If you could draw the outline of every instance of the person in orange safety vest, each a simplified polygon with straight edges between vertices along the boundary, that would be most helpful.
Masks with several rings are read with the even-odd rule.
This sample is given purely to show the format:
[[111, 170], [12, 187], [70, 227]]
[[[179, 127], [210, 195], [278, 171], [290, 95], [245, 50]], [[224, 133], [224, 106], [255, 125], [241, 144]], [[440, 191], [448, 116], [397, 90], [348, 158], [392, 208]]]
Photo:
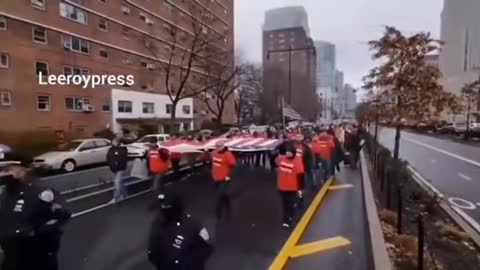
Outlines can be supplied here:
[[170, 163], [170, 159], [168, 150], [163, 148], [159, 149], [156, 143], [150, 146], [150, 150], [148, 152], [148, 163], [150, 172], [154, 175], [152, 189], [159, 193], [163, 192], [164, 185], [163, 180], [163, 176], [171, 167]]
[[278, 160], [278, 176], [277, 187], [281, 195], [283, 210], [283, 222], [282, 226], [288, 228], [292, 225], [293, 218], [295, 213], [295, 205], [297, 202], [297, 194], [301, 186], [300, 184], [302, 180], [304, 172], [304, 168], [302, 158], [296, 155], [296, 146], [292, 143], [288, 143], [286, 147], [286, 151], [285, 155], [280, 156]]
[[322, 132], [317, 139], [313, 142], [312, 146], [314, 154], [316, 158], [316, 163], [319, 164], [321, 172], [319, 173], [320, 177], [324, 182], [330, 175], [331, 165], [335, 148], [335, 144], [333, 139], [330, 135], [325, 132]]
[[214, 181], [216, 190], [216, 216], [218, 222], [222, 217], [223, 208], [225, 209], [227, 218], [231, 218], [231, 199], [228, 190], [229, 182], [231, 179], [231, 172], [236, 162], [235, 156], [230, 152], [226, 146], [220, 145], [212, 154], [211, 158], [212, 166], [212, 177]]

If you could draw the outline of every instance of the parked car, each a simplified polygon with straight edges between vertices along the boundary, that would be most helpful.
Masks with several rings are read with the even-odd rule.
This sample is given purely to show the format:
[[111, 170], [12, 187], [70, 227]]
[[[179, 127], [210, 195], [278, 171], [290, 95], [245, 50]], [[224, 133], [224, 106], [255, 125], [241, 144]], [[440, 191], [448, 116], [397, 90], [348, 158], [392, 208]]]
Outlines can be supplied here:
[[151, 143], [155, 143], [159, 146], [166, 142], [170, 140], [170, 135], [166, 134], [149, 134], [147, 135], [146, 135], [134, 142], [126, 145], [128, 152], [128, 156], [131, 157], [144, 157], [149, 148], [149, 147]]
[[97, 138], [91, 139], [74, 140], [68, 143], [61, 145], [56, 149], [38, 156], [34, 158], [32, 165], [35, 168], [50, 170], [62, 170], [66, 172], [71, 172], [80, 166], [104, 163], [106, 162], [106, 155], [108, 150], [111, 146], [111, 141], [106, 139]]
[[[464, 135], [467, 129], [466, 123], [457, 123], [455, 129], [455, 133], [457, 136], [462, 135]], [[469, 130], [471, 136], [476, 136], [480, 130], [480, 123], [470, 123]]]
[[437, 125], [434, 129], [434, 133], [443, 134], [454, 134], [455, 132], [455, 124], [453, 123], [444, 123], [446, 124], [441, 125], [443, 124]]

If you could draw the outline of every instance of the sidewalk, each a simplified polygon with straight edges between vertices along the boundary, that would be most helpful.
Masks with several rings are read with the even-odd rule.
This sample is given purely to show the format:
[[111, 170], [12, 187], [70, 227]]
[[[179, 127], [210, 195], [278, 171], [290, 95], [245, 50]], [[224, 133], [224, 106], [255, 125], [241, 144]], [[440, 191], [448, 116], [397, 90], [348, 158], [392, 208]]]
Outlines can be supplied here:
[[337, 175], [336, 180], [327, 182], [315, 199], [309, 209], [280, 252], [269, 270], [277, 270], [284, 269], [293, 270], [313, 270], [318, 269], [341, 270], [345, 269], [356, 270], [369, 270], [373, 269], [369, 232], [363, 198], [361, 171], [343, 167]]

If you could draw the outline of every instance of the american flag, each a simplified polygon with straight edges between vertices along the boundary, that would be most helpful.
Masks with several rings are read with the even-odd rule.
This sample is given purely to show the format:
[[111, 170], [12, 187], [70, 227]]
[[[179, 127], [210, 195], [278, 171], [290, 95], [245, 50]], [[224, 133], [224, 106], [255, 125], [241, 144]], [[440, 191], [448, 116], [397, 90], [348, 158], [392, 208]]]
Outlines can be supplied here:
[[167, 148], [170, 152], [191, 153], [200, 152], [206, 150], [214, 150], [219, 144], [223, 144], [228, 147], [231, 151], [240, 152], [265, 151], [273, 150], [282, 143], [283, 140], [279, 139], [269, 139], [264, 136], [256, 137], [249, 135], [241, 135], [239, 136], [235, 136], [231, 138], [220, 137], [200, 142], [195, 140], [189, 141], [180, 139], [172, 140], [162, 145], [163, 148]]
[[301, 115], [292, 108], [289, 104], [285, 103], [283, 103], [283, 109], [282, 107], [283, 116], [290, 119], [291, 120], [302, 120], [302, 119]]

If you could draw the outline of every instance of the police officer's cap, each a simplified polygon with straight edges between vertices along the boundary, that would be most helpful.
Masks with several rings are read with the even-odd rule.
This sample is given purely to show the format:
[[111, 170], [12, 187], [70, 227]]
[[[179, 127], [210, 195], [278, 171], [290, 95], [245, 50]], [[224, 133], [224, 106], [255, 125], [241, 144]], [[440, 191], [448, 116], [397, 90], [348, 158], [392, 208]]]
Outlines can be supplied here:
[[183, 210], [184, 205], [182, 200], [178, 195], [173, 193], [165, 194], [162, 193], [157, 196], [157, 201], [160, 209], [163, 210]]
[[13, 149], [5, 145], [1, 144], [0, 145], [0, 169], [5, 169], [5, 168], [10, 166], [17, 165], [24, 166], [28, 164], [28, 160], [21, 155], [13, 151]]

